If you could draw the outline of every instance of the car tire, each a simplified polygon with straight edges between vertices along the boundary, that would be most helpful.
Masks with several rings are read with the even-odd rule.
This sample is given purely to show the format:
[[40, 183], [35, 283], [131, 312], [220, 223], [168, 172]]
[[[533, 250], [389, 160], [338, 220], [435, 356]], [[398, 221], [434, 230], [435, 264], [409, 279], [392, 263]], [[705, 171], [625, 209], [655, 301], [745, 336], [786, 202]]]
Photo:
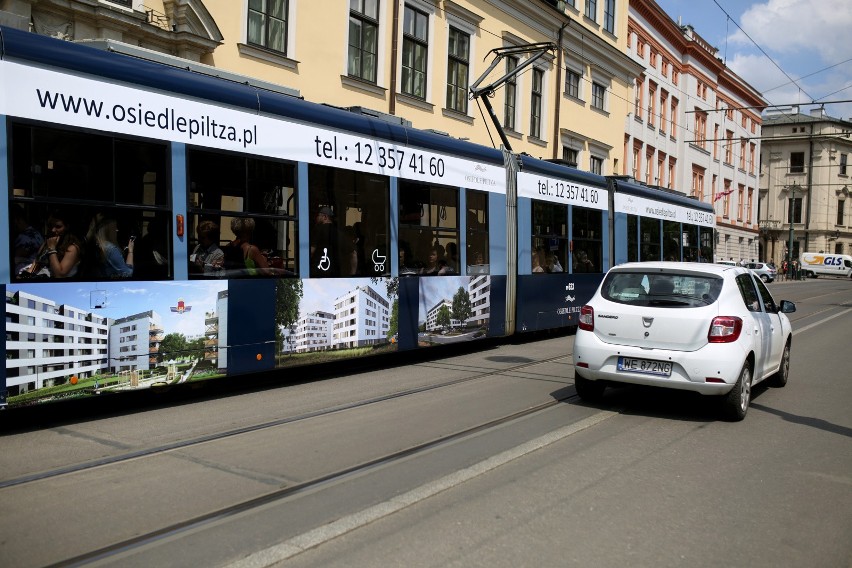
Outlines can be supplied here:
[[576, 376], [575, 377], [575, 386], [577, 393], [582, 400], [589, 402], [598, 402], [602, 400], [604, 391], [606, 387], [605, 383], [602, 381], [595, 381]]
[[752, 376], [752, 370], [749, 361], [746, 361], [743, 366], [738, 379], [731, 391], [723, 396], [722, 405], [722, 410], [725, 417], [731, 421], [742, 421], [745, 417], [750, 403]]
[[789, 373], [790, 358], [791, 350], [791, 342], [789, 338], [785, 345], [781, 360], [780, 367], [777, 373], [772, 376], [769, 383], [772, 387], [780, 388], [785, 386], [787, 384]]

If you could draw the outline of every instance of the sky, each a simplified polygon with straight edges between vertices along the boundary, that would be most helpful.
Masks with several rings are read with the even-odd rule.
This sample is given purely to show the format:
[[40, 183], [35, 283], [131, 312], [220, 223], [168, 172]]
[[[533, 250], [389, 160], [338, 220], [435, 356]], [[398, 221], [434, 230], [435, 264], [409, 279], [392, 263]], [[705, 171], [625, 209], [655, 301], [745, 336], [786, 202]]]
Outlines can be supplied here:
[[852, 121], [852, 0], [656, 0], [658, 5], [674, 20], [693, 27], [698, 34], [719, 50], [717, 55], [729, 68], [761, 94], [771, 105], [784, 106], [800, 103], [800, 112], [807, 113], [814, 107], [811, 102], [851, 101], [846, 103], [825, 104], [825, 113], [833, 117]]

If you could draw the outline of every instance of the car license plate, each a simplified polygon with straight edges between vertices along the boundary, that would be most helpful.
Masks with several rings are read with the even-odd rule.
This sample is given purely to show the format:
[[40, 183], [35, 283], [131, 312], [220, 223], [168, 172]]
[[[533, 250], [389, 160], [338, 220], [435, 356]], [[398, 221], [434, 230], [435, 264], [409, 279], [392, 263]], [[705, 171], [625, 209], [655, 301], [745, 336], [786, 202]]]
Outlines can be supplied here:
[[618, 371], [640, 373], [650, 374], [669, 377], [672, 371], [672, 363], [668, 362], [642, 359], [637, 358], [619, 357], [617, 365]]

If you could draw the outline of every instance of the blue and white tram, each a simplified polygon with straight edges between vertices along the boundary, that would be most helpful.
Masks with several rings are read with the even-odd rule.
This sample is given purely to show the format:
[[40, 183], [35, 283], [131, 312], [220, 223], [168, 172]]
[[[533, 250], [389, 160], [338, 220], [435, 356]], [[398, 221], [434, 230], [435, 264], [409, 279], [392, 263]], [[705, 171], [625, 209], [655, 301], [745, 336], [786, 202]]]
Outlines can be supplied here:
[[653, 238], [667, 251], [668, 238], [683, 236], [680, 259], [688, 258], [696, 243], [705, 243], [705, 209], [689, 200], [523, 156], [520, 172], [506, 165], [501, 151], [187, 70], [0, 27], [0, 232], [8, 235], [10, 246], [0, 248], [0, 281], [6, 297], [5, 340], [6, 364], [0, 384], [0, 405], [21, 405], [249, 373], [277, 371], [329, 361], [574, 325], [578, 312], [610, 265], [644, 253], [647, 213], [619, 206], [620, 194], [677, 206], [689, 212], [674, 234], [662, 220]]

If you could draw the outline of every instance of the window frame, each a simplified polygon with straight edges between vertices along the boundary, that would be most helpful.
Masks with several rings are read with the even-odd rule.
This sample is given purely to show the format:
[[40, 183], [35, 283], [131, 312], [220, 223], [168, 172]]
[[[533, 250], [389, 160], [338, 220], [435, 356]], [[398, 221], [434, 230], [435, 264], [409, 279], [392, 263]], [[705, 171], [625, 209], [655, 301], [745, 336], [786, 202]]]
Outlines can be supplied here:
[[[255, 0], [248, 0], [246, 6], [247, 10], [246, 27], [246, 43], [251, 46], [267, 50], [287, 56], [288, 55], [289, 29], [289, 16], [290, 0], [281, 0], [283, 7], [281, 11], [282, 17], [271, 16], [267, 10], [261, 11], [251, 8]], [[270, 18], [276, 22], [280, 22], [283, 30], [283, 35], [281, 39], [281, 49], [269, 46], [271, 29], [269, 22]], [[262, 22], [262, 41], [252, 41], [252, 13], [259, 14]], [[267, 6], [272, 5], [267, 3], [273, 0], [256, 0]]]
[[[464, 114], [468, 114], [468, 99], [467, 95], [470, 78], [470, 58], [472, 35], [454, 25], [450, 25], [448, 30], [447, 53], [447, 80], [446, 109]], [[465, 53], [459, 53], [463, 45]], [[456, 45], [456, 49], [451, 49], [452, 45]]]
[[541, 130], [543, 119], [544, 76], [544, 70], [534, 66], [532, 72], [531, 89], [530, 112], [530, 130], [529, 135], [534, 138], [541, 139]]
[[[509, 130], [516, 131], [517, 103], [517, 91], [518, 87], [517, 80], [517, 74], [510, 76], [505, 85], [504, 108], [504, 127]], [[506, 61], [506, 73], [510, 73], [516, 68], [519, 62], [519, 58], [512, 56], [507, 56]]]
[[[379, 45], [379, 28], [380, 0], [372, 0], [376, 15], [368, 15], [365, 10], [370, 0], [350, 0], [349, 25], [349, 38], [347, 58], [347, 73], [351, 77], [377, 84], [378, 78], [379, 57], [378, 53]], [[365, 29], [370, 28], [374, 30], [373, 36], [372, 53], [365, 46]], [[373, 56], [372, 76], [365, 76], [366, 61], [365, 52]], [[353, 20], [359, 21], [359, 45], [353, 45]], [[352, 52], [354, 48], [360, 55], [357, 59], [360, 63], [353, 73], [353, 63]], [[358, 7], [353, 7], [353, 2], [357, 3]]]
[[[427, 101], [429, 89], [429, 76], [428, 72], [429, 64], [429, 40], [430, 14], [406, 2], [404, 6], [402, 28], [402, 46], [400, 84], [400, 92], [408, 96]], [[421, 17], [425, 20], [422, 38], [412, 34], [408, 32], [406, 24], [410, 13], [412, 15], [415, 34]], [[422, 75], [422, 94], [416, 94], [415, 80], [418, 75]], [[417, 50], [422, 50], [422, 67], [416, 67], [417, 59]], [[415, 49], [414, 58], [408, 66], [407, 61], [410, 57], [411, 49]], [[409, 80], [406, 82], [406, 70], [409, 70]]]

